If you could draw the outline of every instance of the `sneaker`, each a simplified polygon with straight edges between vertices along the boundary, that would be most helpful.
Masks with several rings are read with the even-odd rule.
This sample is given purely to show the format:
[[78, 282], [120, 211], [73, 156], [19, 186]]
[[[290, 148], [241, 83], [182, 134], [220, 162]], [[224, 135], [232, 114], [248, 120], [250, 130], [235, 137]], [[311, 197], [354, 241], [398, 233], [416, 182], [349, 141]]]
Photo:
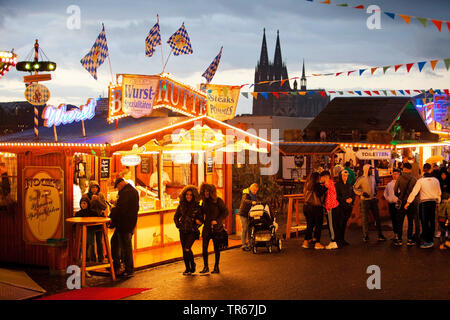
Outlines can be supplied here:
[[302, 246], [304, 248], [308, 249], [310, 244], [310, 241], [306, 240], [304, 240]]
[[322, 250], [326, 248], [320, 243], [320, 242], [316, 242], [314, 248], [316, 250]]
[[327, 250], [338, 249], [338, 246], [336, 242], [334, 241], [332, 242], [331, 242], [325, 247]]
[[367, 243], [368, 241], [369, 243], [369, 236], [365, 236], [363, 239], [363, 241]]
[[206, 266], [205, 266], [202, 271], [198, 272], [203, 275], [209, 274], [209, 268]]
[[448, 248], [443, 244], [441, 244], [439, 248], [441, 249], [439, 250], [448, 250]]
[[394, 240], [394, 242], [393, 242], [395, 246], [402, 246], [402, 240], [396, 239], [398, 240]]
[[378, 237], [378, 241], [381, 242], [386, 241], [386, 237], [385, 239], [384, 235], [380, 234]]
[[191, 275], [191, 271], [186, 269], [183, 273], [183, 275], [187, 276], [185, 275]]
[[408, 239], [406, 245], [408, 246], [412, 246], [416, 245], [416, 242], [414, 240], [410, 239]]
[[424, 243], [419, 247], [422, 248], [432, 248], [434, 245], [434, 243], [430, 242], [426, 242]]

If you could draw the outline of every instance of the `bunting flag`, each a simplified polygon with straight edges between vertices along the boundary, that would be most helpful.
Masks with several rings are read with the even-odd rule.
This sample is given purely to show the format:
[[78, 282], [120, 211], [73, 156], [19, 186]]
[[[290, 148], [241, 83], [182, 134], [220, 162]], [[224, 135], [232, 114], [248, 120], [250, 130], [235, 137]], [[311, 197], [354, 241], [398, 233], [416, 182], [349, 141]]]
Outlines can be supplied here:
[[94, 44], [88, 54], [85, 55], [80, 61], [82, 66], [93, 76], [96, 81], [97, 79], [97, 69], [104, 61], [109, 54], [108, 49], [107, 42], [104, 25], [102, 23], [102, 30], [98, 36]]
[[221, 59], [222, 51], [223, 47], [222, 46], [218, 55], [217, 55], [210, 65], [203, 74], [202, 77], [204, 77], [206, 79], [207, 83], [210, 83], [215, 74]]
[[[400, 16], [406, 24], [410, 25], [411, 21], [411, 18], [417, 19], [425, 28], [430, 20], [436, 27], [439, 32], [441, 32], [443, 23], [447, 25], [450, 35], [450, 21], [446, 21], [428, 18], [420, 17], [409, 15], [390, 12], [382, 12], [387, 16], [393, 20], [395, 20], [396, 16]], [[360, 10], [365, 9], [365, 5], [351, 6], [346, 3], [331, 3], [331, 0], [326, 0], [322, 1], [318, 0], [316, 1], [323, 4], [334, 5], [337, 7], [346, 7]], [[309, 2], [313, 2], [313, 0], [305, 0]]]
[[261, 95], [264, 99], [268, 99], [270, 94], [279, 100], [280, 95], [287, 95], [304, 96], [309, 95], [320, 94], [323, 98], [330, 94], [335, 94], [342, 95], [346, 94], [363, 96], [363, 93], [368, 96], [382, 96], [384, 93], [384, 96], [389, 96], [388, 92], [393, 96], [398, 96], [399, 94], [403, 96], [410, 96], [414, 95], [414, 92], [418, 94], [445, 94], [450, 97], [449, 89], [445, 89], [411, 90], [402, 89], [394, 90], [390, 89], [386, 90], [375, 89], [373, 90], [366, 90], [362, 91], [358, 90], [319, 90], [297, 91], [263, 92], [241, 92], [241, 95], [247, 99], [248, 99], [250, 94], [256, 99]]
[[170, 46], [172, 50], [172, 52], [175, 56], [187, 54], [192, 54], [193, 52], [191, 44], [190, 39], [183, 23], [181, 27], [171, 36], [167, 42]]
[[160, 33], [159, 21], [159, 17], [157, 14], [157, 23], [153, 26], [145, 40], [145, 53], [147, 57], [151, 57], [153, 54], [157, 46], [162, 44]]
[[[392, 67], [396, 73], [401, 67], [406, 66], [407, 73], [409, 74], [414, 64], [417, 64], [420, 73], [429, 61], [432, 70], [435, 71], [437, 64], [441, 61], [443, 62], [447, 71], [449, 70], [450, 64], [450, 58], [446, 58], [444, 59], [437, 59], [433, 60], [416, 62], [405, 64], [390, 65], [384, 66], [369, 67], [364, 69], [360, 69], [347, 71], [342, 71], [330, 73], [324, 73], [318, 74], [314, 73], [306, 76], [307, 78], [311, 77], [336, 76], [334, 77], [340, 76], [345, 74], [348, 76], [357, 71], [360, 77], [366, 71], [370, 69], [371, 70], [370, 75], [373, 75], [377, 69], [383, 69], [383, 75]], [[266, 81], [262, 81], [257, 83], [249, 84], [245, 84], [241, 85], [241, 88], [245, 86], [250, 86], [249, 88], [253, 87], [256, 84], [267, 84], [272, 85], [272, 84], [281, 82], [281, 87], [287, 81], [297, 79], [300, 77], [293, 77], [293, 78], [278, 80]]]

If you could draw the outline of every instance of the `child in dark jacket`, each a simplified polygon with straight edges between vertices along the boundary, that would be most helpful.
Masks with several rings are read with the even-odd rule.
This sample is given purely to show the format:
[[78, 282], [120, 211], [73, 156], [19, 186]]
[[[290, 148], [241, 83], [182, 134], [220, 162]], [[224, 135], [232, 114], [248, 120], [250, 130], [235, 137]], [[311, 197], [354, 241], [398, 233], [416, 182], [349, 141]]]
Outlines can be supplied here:
[[[81, 210], [76, 213], [74, 217], [95, 217], [99, 216], [97, 212], [91, 210], [90, 201], [88, 197], [87, 196], [83, 196], [80, 201], [80, 206]], [[87, 255], [87, 261], [95, 261], [94, 244], [94, 237], [96, 229], [96, 225], [92, 227], [87, 227], [87, 252], [86, 257]]]

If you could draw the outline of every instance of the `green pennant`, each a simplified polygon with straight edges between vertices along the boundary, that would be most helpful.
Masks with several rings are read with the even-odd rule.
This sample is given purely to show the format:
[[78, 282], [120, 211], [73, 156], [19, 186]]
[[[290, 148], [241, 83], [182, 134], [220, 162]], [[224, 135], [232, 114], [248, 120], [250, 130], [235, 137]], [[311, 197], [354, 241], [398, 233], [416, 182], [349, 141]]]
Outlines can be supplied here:
[[444, 59], [444, 62], [447, 70], [449, 70], [450, 64], [450, 58], [446, 58], [448, 59]]
[[387, 92], [387, 90], [382, 90], [382, 91], [386, 97], [388, 95]]
[[291, 95], [297, 95], [297, 92], [293, 91], [294, 92], [290, 92]]
[[336, 6], [344, 7], [348, 7], [348, 4], [346, 3], [342, 3], [344, 4], [336, 4]]
[[248, 92], [242, 92], [241, 94], [246, 98], [248, 99]]
[[383, 69], [384, 75], [386, 72], [391, 66], [384, 66]]
[[339, 91], [337, 92], [341, 95], [343, 95], [344, 92], [343, 91]]
[[425, 18], [423, 18], [417, 17], [417, 21], [418, 20], [422, 23], [425, 28], [427, 24], [427, 22], [428, 20]]

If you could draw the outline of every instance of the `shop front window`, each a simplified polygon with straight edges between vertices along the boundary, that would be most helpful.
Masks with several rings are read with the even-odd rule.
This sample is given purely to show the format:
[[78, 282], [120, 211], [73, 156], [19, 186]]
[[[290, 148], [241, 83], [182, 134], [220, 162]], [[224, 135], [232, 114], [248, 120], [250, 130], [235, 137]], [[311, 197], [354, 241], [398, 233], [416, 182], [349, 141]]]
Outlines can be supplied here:
[[15, 154], [10, 154], [0, 153], [0, 173], [1, 177], [0, 186], [0, 206], [5, 206], [12, 201], [17, 202], [17, 158]]

